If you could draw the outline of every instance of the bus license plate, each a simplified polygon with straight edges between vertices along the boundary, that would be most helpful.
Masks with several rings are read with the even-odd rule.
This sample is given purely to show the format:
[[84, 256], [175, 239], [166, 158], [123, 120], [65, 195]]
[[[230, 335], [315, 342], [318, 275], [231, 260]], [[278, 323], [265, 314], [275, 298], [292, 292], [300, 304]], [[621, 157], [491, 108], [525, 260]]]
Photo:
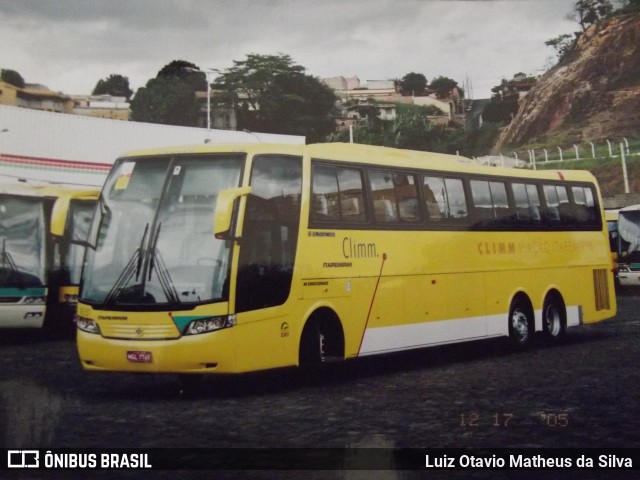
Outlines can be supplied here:
[[127, 351], [127, 359], [129, 362], [140, 363], [152, 363], [152, 353], [148, 351]]

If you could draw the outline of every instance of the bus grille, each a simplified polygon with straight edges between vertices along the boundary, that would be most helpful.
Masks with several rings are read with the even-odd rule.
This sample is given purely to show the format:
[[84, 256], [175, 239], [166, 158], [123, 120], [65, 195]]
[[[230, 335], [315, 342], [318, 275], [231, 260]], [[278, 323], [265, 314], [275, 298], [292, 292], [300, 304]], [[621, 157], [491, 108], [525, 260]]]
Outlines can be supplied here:
[[609, 271], [606, 269], [597, 269], [593, 271], [593, 275], [595, 295], [595, 305], [596, 311], [605, 310], [610, 310], [609, 289], [609, 284], [608, 279]]
[[174, 325], [113, 325], [104, 323], [100, 325], [102, 336], [109, 338], [147, 340], [171, 339], [180, 337], [180, 335], [177, 329]]

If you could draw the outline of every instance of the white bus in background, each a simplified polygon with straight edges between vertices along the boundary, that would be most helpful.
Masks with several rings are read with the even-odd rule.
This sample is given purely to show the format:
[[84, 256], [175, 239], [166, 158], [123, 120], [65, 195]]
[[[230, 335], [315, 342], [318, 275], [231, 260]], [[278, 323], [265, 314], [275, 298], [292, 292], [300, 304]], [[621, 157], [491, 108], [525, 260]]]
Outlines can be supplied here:
[[640, 287], [640, 204], [627, 207], [618, 210], [617, 233], [617, 274], [618, 281], [620, 286], [636, 286]]

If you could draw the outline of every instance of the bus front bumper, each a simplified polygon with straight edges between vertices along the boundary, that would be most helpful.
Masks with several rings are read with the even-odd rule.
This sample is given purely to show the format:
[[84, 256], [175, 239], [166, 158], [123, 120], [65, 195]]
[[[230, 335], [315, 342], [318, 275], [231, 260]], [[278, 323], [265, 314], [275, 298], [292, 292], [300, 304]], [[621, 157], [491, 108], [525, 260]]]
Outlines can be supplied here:
[[146, 341], [134, 340], [108, 339], [99, 335], [78, 330], [77, 335], [78, 352], [82, 366], [86, 371], [108, 371], [162, 373], [235, 373], [236, 363], [231, 329], [199, 335], [185, 336], [172, 340], [150, 340]]

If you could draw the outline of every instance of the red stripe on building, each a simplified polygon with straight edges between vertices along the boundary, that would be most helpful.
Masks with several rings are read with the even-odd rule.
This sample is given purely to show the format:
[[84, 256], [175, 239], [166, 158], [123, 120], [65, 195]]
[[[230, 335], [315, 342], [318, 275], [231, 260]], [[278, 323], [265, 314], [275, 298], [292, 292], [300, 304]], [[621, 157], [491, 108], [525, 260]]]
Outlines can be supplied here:
[[73, 169], [94, 170], [107, 172], [113, 165], [106, 163], [79, 161], [75, 161], [38, 157], [33, 157], [17, 155], [4, 154], [0, 154], [0, 161], [17, 165], [31, 165]]

